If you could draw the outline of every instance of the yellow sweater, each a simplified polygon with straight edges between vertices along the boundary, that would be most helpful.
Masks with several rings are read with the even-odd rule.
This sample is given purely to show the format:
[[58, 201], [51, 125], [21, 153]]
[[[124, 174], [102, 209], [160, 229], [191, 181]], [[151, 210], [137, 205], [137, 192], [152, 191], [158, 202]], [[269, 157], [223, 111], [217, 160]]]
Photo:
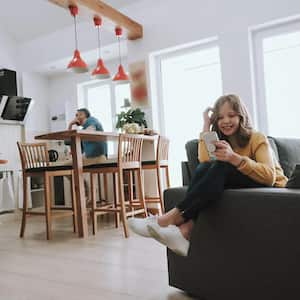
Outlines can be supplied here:
[[[251, 136], [248, 144], [244, 148], [238, 147], [233, 147], [233, 151], [241, 155], [243, 159], [241, 163], [237, 168], [240, 172], [248, 176], [254, 180], [265, 185], [270, 186], [281, 187], [285, 187], [288, 179], [284, 174], [282, 169], [275, 157], [267, 139], [266, 136], [261, 133], [254, 131]], [[204, 141], [200, 139], [198, 146], [198, 156], [199, 162], [204, 162], [210, 160]]]

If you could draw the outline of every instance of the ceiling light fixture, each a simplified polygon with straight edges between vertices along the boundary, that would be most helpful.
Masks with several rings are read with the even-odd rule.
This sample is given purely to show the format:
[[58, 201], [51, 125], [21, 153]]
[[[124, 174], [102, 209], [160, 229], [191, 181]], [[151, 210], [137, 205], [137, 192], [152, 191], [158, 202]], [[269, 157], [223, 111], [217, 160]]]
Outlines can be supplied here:
[[95, 79], [106, 79], [110, 78], [110, 74], [109, 72], [106, 68], [104, 64], [104, 62], [101, 56], [101, 46], [100, 31], [100, 27], [102, 24], [102, 20], [100, 17], [96, 16], [94, 18], [94, 23], [97, 29], [98, 45], [98, 59], [96, 68], [94, 69], [92, 73], [92, 77]]
[[122, 65], [121, 54], [121, 43], [120, 38], [122, 35], [122, 28], [118, 27], [115, 28], [115, 33], [117, 37], [118, 41], [119, 51], [119, 62], [118, 71], [114, 78], [113, 77], [113, 82], [117, 84], [125, 84], [130, 82], [129, 78], [124, 69]]
[[76, 17], [78, 14], [78, 7], [74, 5], [70, 5], [69, 8], [69, 10], [71, 14], [74, 18], [75, 38], [75, 49], [73, 58], [69, 64], [68, 65], [68, 70], [69, 70], [75, 73], [84, 73], [88, 71], [88, 67], [86, 63], [83, 60], [80, 55], [80, 51], [78, 49], [77, 27]]

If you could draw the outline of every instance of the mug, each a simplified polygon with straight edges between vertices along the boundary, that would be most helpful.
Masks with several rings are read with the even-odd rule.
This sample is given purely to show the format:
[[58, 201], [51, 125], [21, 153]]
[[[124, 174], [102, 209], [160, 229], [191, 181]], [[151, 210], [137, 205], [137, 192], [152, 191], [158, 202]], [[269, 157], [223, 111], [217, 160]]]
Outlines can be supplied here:
[[48, 150], [48, 153], [50, 162], [54, 162], [58, 160], [58, 152], [56, 150], [50, 149], [52, 150]]

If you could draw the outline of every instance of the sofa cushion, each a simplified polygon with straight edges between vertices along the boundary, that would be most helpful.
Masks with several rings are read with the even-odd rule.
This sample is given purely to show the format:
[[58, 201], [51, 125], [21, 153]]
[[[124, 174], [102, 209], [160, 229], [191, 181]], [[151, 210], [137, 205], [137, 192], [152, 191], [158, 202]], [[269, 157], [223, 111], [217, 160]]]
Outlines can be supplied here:
[[293, 172], [286, 185], [287, 188], [293, 188], [300, 189], [300, 166], [298, 163], [295, 168]]
[[283, 169], [284, 173], [287, 177], [291, 176], [296, 164], [300, 164], [300, 139], [284, 138], [274, 138], [278, 151], [279, 159], [279, 161]]
[[[219, 201], [227, 201], [236, 200], [235, 206], [243, 205], [242, 203], [246, 201], [256, 202], [252, 204], [255, 206], [259, 206], [259, 201], [268, 199], [281, 201], [282, 205], [285, 205], [285, 200], [292, 199], [299, 199], [300, 195], [300, 188], [291, 190], [292, 189], [285, 188], [265, 187], [260, 188], [251, 188], [231, 189], [227, 189], [224, 191], [222, 199]], [[166, 212], [173, 208], [181, 202], [184, 198], [187, 191], [187, 187], [179, 187], [177, 188], [170, 188], [164, 191], [164, 197]]]
[[275, 140], [273, 137], [269, 136], [268, 135], [268, 140], [271, 147], [275, 155], [275, 157], [279, 163], [279, 157], [278, 150], [276, 145]]
[[194, 139], [187, 142], [185, 146], [186, 150], [187, 157], [188, 161], [188, 165], [190, 173], [191, 174], [193, 174], [196, 168], [199, 163], [198, 158], [198, 139]]

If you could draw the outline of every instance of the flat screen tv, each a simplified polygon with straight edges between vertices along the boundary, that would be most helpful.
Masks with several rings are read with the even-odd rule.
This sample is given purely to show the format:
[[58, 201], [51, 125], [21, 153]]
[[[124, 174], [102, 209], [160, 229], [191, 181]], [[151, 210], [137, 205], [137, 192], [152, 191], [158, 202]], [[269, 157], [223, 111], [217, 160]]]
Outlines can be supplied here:
[[25, 118], [27, 112], [29, 108], [31, 102], [31, 98], [27, 98], [15, 96], [11, 96], [7, 98], [4, 108], [2, 112], [1, 117], [3, 120], [7, 120], [18, 121], [23, 122]]

